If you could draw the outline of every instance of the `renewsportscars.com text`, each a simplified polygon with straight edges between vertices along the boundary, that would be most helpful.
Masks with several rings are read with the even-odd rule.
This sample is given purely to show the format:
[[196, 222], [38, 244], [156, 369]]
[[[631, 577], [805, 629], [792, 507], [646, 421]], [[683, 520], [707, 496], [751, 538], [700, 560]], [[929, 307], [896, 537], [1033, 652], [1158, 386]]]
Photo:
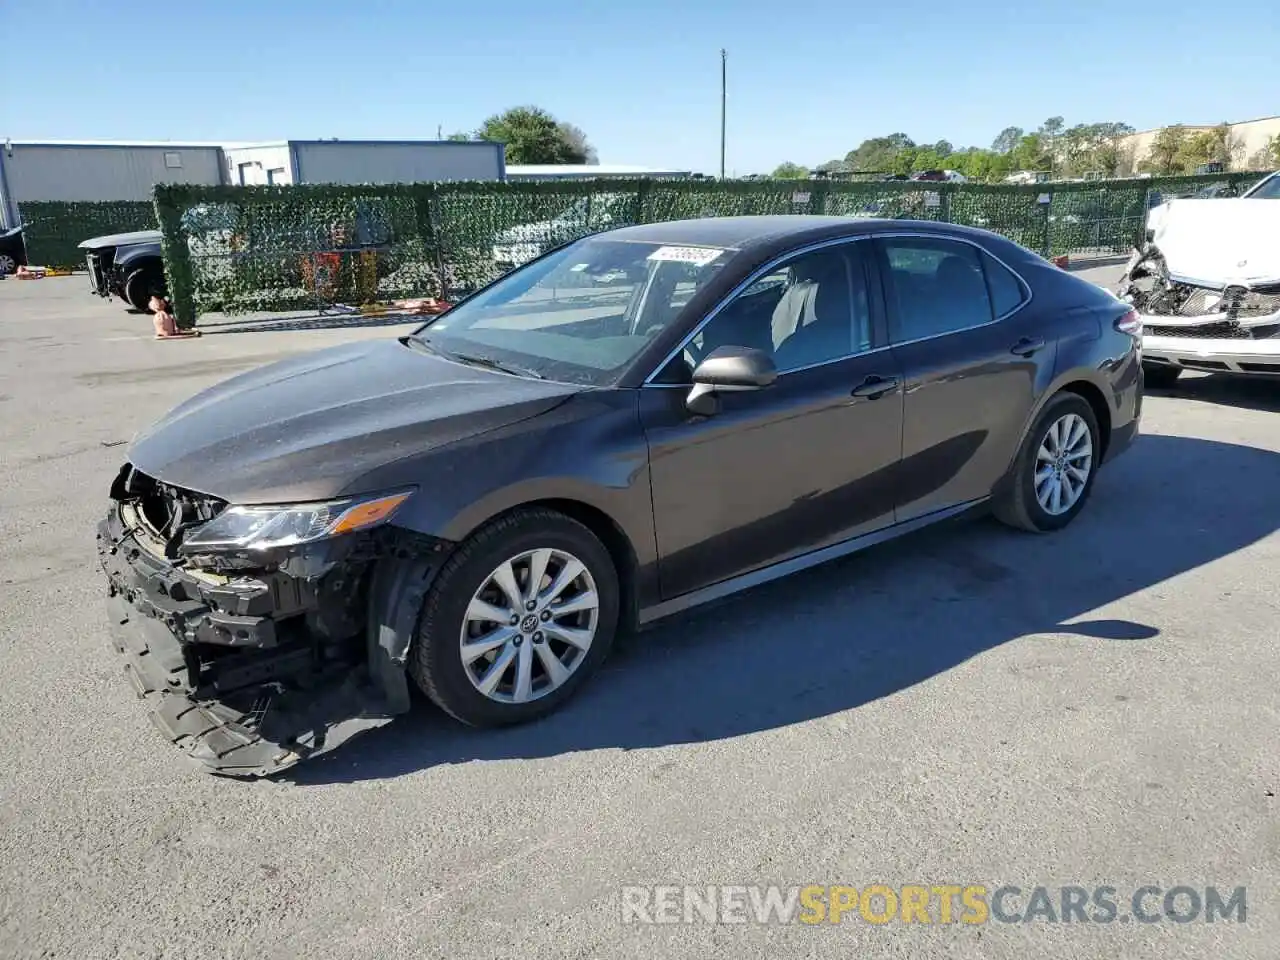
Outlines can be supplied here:
[[892, 924], [1084, 923], [1089, 924], [1247, 922], [1246, 888], [1180, 885], [1165, 887], [1152, 884], [1123, 891], [1111, 886], [1034, 886], [933, 883], [902, 885], [872, 884], [860, 887], [816, 884], [789, 886], [705, 885], [626, 886], [620, 891], [623, 923], [659, 924], [736, 923], [817, 925], [859, 922], [877, 925]]

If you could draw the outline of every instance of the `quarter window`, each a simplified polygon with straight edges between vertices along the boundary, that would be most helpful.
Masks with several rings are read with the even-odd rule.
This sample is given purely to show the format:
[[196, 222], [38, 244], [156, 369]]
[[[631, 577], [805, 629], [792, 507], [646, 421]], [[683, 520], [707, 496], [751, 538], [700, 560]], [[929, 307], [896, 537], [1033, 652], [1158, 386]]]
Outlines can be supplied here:
[[982, 253], [981, 258], [985, 273], [995, 316], [1003, 317], [1017, 309], [1026, 299], [1025, 289], [1017, 277], [1001, 263], [986, 253]]
[[978, 250], [970, 244], [938, 238], [904, 237], [883, 240], [888, 272], [888, 293], [893, 311], [892, 338], [894, 342], [906, 342], [962, 330], [991, 322], [995, 315], [983, 272]]

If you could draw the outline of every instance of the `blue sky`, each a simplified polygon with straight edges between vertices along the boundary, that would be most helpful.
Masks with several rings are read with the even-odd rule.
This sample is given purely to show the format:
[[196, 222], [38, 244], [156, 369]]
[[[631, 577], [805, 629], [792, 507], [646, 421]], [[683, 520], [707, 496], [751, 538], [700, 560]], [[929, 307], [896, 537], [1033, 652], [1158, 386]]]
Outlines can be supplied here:
[[813, 165], [843, 155], [867, 137], [903, 130], [918, 141], [987, 145], [1006, 124], [1033, 128], [1052, 114], [1069, 123], [1120, 120], [1138, 127], [1251, 119], [1280, 113], [1280, 80], [1275, 69], [1280, 23], [1270, 0], [1237, 0], [1221, 8], [1180, 0], [1155, 4], [1092, 0], [1028, 5], [997, 0], [931, 4], [736, 0], [536, 0], [460, 3], [455, 0], [219, 0], [216, 4], [191, 0], [0, 0], [5, 49], [0, 58], [0, 138], [248, 140], [287, 138], [423, 138], [476, 127], [487, 115], [517, 104], [534, 103], [583, 128], [605, 161], [718, 171], [720, 47], [729, 52], [728, 169], [735, 174], [766, 171], [785, 159]]

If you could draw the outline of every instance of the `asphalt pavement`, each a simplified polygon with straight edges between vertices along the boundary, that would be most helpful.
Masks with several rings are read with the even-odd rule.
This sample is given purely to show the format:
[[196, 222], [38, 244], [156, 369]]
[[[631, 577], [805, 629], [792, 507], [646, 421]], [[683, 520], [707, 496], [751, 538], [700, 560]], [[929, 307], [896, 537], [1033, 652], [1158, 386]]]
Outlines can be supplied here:
[[[1175, 394], [1149, 394], [1140, 443], [1101, 473], [1089, 507], [1066, 532], [1032, 537], [981, 519], [939, 528], [760, 589], [628, 641], [581, 697], [542, 723], [496, 732], [464, 730], [428, 706], [278, 780], [244, 783], [193, 773], [150, 725], [108, 648], [93, 529], [130, 436], [184, 397], [233, 373], [314, 347], [410, 329], [360, 317], [295, 317], [281, 324], [212, 322], [198, 341], [154, 342], [149, 320], [89, 296], [84, 277], [0, 283], [0, 957], [608, 958], [1025, 957], [1274, 960], [1280, 937], [1280, 699], [1276, 662], [1280, 620], [1280, 384], [1188, 376]], [[624, 910], [623, 886], [680, 885], [1018, 886], [1023, 907], [1034, 887], [1114, 887], [1122, 909], [1116, 923], [1028, 921], [873, 923], [854, 910], [840, 923], [648, 923]], [[1144, 886], [1247, 889], [1245, 922], [1129, 918], [1130, 893]], [[1113, 280], [1113, 266], [1085, 275]]]

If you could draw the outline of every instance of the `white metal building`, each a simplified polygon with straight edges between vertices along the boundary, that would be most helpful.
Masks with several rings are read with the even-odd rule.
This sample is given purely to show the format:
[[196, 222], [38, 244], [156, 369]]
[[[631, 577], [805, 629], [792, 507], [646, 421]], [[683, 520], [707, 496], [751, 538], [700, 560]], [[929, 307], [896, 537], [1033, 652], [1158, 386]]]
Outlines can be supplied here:
[[7, 140], [0, 149], [0, 218], [6, 227], [18, 226], [18, 205], [23, 202], [44, 201], [149, 201], [156, 183], [222, 184], [224, 164], [222, 146], [214, 143], [183, 143], [160, 141], [85, 142], [49, 140]]
[[227, 182], [237, 185], [323, 183], [352, 184], [404, 183], [427, 181], [500, 180], [504, 178], [504, 146], [499, 143], [476, 141], [333, 140], [293, 140], [258, 143], [229, 144], [225, 146]]

